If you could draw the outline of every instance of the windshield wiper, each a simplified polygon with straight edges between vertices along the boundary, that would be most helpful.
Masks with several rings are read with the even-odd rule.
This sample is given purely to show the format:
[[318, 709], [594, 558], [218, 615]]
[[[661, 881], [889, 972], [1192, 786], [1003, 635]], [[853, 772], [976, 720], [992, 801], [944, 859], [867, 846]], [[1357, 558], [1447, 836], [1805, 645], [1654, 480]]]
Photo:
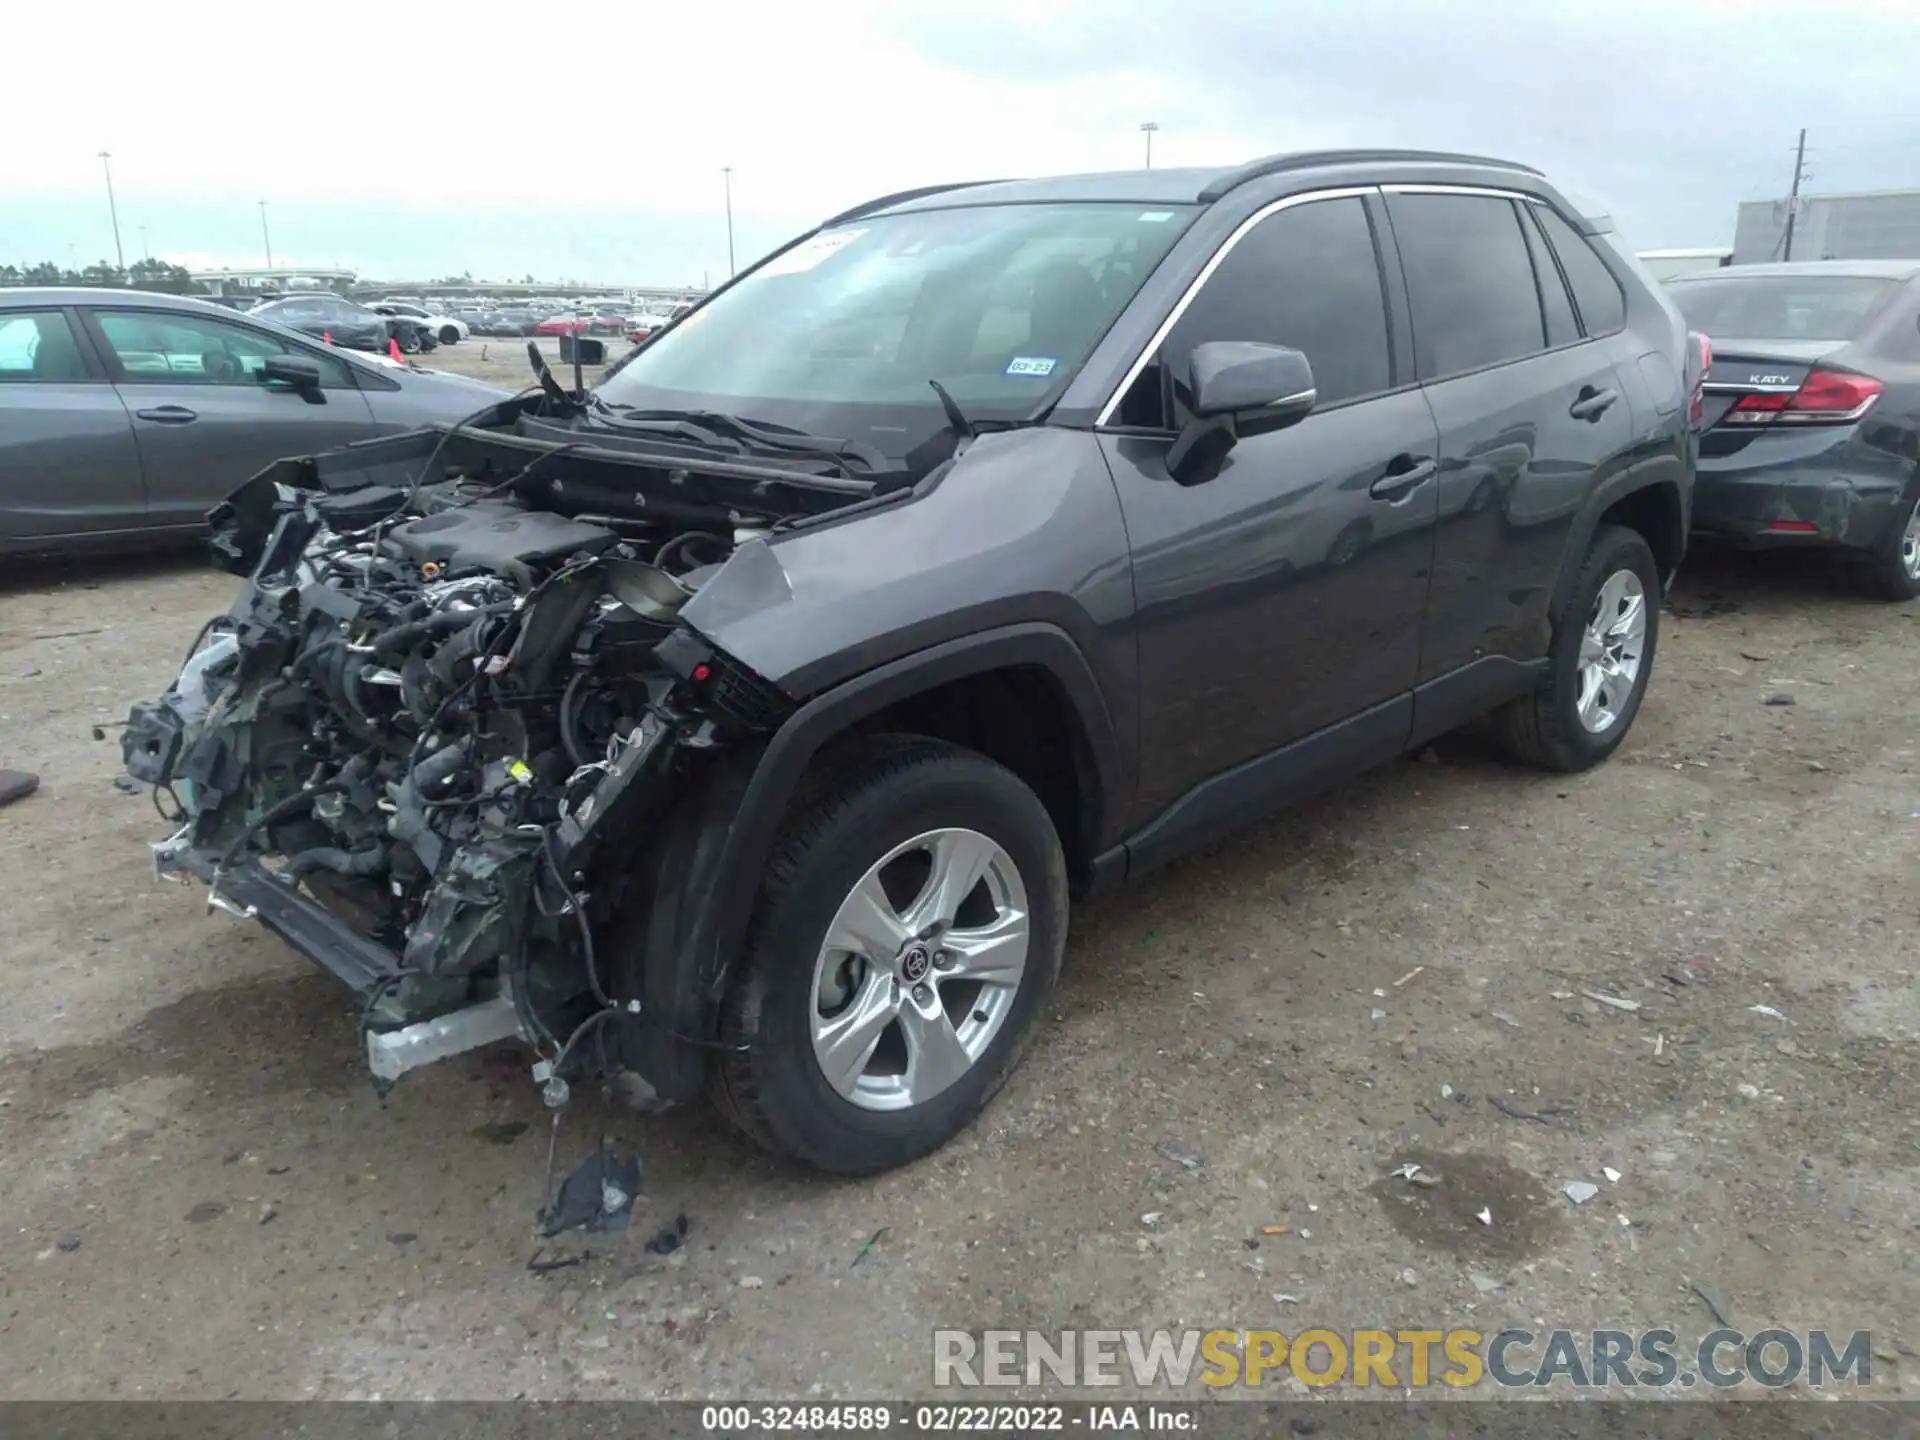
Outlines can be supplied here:
[[788, 427], [709, 410], [650, 409], [642, 410], [612, 405], [596, 396], [594, 401], [610, 423], [640, 428], [661, 425], [712, 432], [751, 446], [854, 461], [871, 473], [894, 468], [887, 456], [871, 445], [843, 438], [819, 436]]
[[973, 440], [978, 432], [947, 388], [937, 379], [929, 379], [928, 383], [939, 399], [949, 426], [958, 441], [964, 442]]

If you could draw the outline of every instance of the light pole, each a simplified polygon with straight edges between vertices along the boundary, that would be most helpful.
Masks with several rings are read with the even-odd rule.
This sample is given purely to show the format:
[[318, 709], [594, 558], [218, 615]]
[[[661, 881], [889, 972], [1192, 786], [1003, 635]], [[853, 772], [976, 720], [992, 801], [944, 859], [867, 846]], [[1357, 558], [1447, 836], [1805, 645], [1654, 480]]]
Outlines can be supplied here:
[[1152, 165], [1152, 151], [1153, 137], [1160, 127], [1154, 120], [1140, 123], [1139, 129], [1145, 135], [1145, 168], [1150, 170]]
[[118, 267], [123, 273], [125, 269], [124, 255], [121, 244], [121, 237], [117, 219], [117, 211], [111, 182], [110, 161], [110, 151], [102, 150], [97, 157], [102, 159], [116, 248], [116, 258]]
[[258, 203], [261, 219], [263, 239], [266, 256], [266, 269], [273, 269], [273, 262], [270, 238], [267, 221], [267, 202], [262, 198]]
[[730, 278], [735, 272], [734, 230], [731, 203], [731, 166], [722, 167], [723, 181], [725, 189], [725, 201]]
[[147, 227], [143, 225], [138, 227], [138, 231], [140, 235], [143, 255], [147, 260], [151, 260], [151, 255], [147, 240]]

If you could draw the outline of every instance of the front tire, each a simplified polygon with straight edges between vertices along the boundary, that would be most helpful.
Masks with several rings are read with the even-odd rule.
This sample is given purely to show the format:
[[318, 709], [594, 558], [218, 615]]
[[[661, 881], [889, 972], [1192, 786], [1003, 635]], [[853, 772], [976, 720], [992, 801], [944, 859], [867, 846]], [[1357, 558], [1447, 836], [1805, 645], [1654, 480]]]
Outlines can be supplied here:
[[978, 754], [932, 740], [891, 735], [838, 758], [797, 801], [760, 891], [742, 960], [721, 1007], [721, 1048], [711, 1081], [718, 1106], [746, 1133], [769, 1148], [831, 1173], [869, 1174], [899, 1166], [938, 1148], [974, 1120], [1011, 1073], [1056, 981], [1067, 932], [1067, 877], [1060, 840], [1044, 805], [1012, 772]]
[[1571, 774], [1602, 762], [1619, 747], [1638, 712], [1652, 669], [1657, 643], [1661, 587], [1657, 566], [1645, 539], [1633, 530], [1607, 524], [1597, 531], [1554, 625], [1546, 675], [1535, 692], [1512, 701], [1495, 714], [1495, 729], [1504, 747], [1521, 760]]

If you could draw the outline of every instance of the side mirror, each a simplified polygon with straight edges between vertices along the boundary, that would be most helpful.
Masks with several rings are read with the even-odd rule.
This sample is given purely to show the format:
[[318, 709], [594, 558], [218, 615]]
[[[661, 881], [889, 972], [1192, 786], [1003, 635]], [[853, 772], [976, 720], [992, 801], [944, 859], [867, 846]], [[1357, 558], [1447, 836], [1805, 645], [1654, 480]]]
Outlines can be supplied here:
[[605, 342], [601, 339], [584, 336], [561, 334], [559, 341], [559, 358], [564, 363], [573, 363], [576, 359], [583, 365], [599, 365], [605, 363]]
[[266, 357], [263, 366], [263, 376], [267, 383], [280, 382], [301, 393], [317, 392], [321, 388], [322, 378], [321, 369], [317, 362], [304, 356], [289, 354], [278, 354]]
[[1225, 457], [1241, 437], [1266, 433], [1293, 425], [1311, 413], [1317, 398], [1310, 362], [1298, 349], [1255, 342], [1211, 341], [1197, 345], [1191, 356], [1187, 391], [1191, 419], [1183, 429], [1166, 459], [1169, 472], [1182, 485], [1200, 484], [1217, 476]]

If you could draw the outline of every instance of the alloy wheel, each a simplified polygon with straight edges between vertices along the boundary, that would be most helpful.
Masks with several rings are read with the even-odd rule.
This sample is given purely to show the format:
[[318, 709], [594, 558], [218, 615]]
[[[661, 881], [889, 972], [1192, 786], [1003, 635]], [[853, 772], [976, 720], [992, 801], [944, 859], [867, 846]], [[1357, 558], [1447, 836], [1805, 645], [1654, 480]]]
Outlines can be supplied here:
[[1916, 500], [1902, 533], [1899, 551], [1900, 564], [1908, 579], [1920, 580], [1920, 500]]
[[1647, 599], [1642, 580], [1633, 570], [1623, 569], [1613, 572], [1600, 587], [1590, 618], [1581, 637], [1578, 665], [1577, 713], [1582, 726], [1590, 733], [1603, 734], [1617, 724], [1631, 698], [1641, 667], [1647, 631]]
[[827, 1081], [839, 1095], [864, 1110], [891, 1111], [923, 1104], [956, 1083], [979, 1061], [1007, 1021], [1026, 971], [1030, 939], [1027, 887], [1009, 853], [992, 838], [970, 829], [946, 828], [924, 833], [895, 847], [868, 869], [837, 909], [817, 958], [811, 997], [811, 1031], [815, 1056]]

